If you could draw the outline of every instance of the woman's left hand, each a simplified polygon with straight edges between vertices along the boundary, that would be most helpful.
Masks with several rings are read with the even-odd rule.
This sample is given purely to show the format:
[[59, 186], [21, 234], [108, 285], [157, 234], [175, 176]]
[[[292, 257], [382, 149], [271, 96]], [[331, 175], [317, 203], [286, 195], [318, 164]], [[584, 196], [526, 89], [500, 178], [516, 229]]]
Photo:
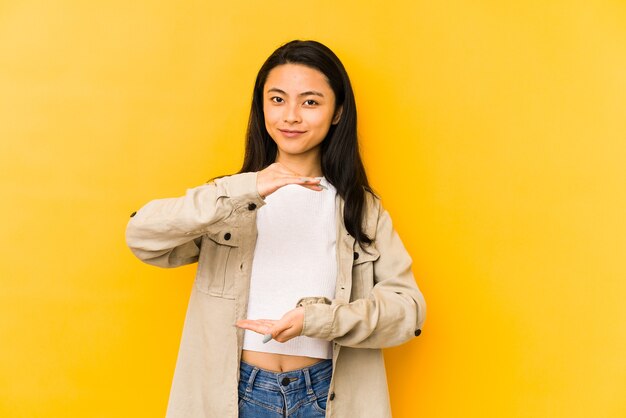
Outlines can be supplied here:
[[247, 329], [262, 334], [272, 334], [272, 338], [277, 341], [283, 343], [301, 334], [303, 326], [304, 312], [304, 307], [298, 307], [286, 313], [281, 319], [277, 320], [257, 319], [259, 320], [246, 319], [237, 321], [235, 325], [240, 328]]

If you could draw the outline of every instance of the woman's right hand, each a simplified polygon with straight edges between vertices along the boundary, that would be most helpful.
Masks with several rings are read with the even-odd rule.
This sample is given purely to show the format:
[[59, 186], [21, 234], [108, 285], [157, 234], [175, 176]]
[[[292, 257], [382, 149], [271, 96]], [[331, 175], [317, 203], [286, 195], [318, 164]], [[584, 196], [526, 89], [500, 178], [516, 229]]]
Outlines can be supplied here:
[[321, 180], [313, 177], [306, 177], [299, 175], [277, 161], [257, 173], [257, 186], [258, 192], [263, 199], [283, 186], [290, 184], [297, 184], [315, 191], [320, 191], [324, 189], [319, 184]]

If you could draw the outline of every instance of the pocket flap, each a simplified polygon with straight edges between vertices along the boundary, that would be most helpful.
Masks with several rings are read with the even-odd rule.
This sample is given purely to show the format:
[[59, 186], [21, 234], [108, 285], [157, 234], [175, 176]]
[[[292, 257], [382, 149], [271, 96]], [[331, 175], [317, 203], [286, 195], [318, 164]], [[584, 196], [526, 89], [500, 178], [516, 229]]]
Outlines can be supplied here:
[[207, 232], [207, 237], [216, 243], [221, 245], [225, 245], [231, 247], [237, 247], [239, 244], [239, 233], [235, 230], [224, 229], [217, 232]]

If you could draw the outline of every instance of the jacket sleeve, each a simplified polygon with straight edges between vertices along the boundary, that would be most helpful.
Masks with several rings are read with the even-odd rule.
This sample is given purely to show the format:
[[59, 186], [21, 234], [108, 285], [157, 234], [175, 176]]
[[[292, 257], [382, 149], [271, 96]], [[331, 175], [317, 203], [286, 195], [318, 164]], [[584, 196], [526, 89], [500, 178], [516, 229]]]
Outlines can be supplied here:
[[240, 210], [247, 210], [251, 207], [260, 207], [265, 204], [257, 189], [255, 172], [238, 174], [217, 179], [210, 183], [190, 189], [182, 197], [161, 199], [151, 201], [140, 209], [131, 217], [126, 230], [126, 242], [133, 253], [144, 262], [161, 267], [175, 267], [198, 261], [200, 242], [202, 235], [216, 231], [231, 215]]
[[425, 300], [414, 279], [411, 269], [412, 261], [394, 228], [388, 212], [379, 206], [379, 213], [374, 244], [380, 255], [373, 263], [374, 275], [374, 286], [368, 298], [357, 299], [349, 303], [335, 299], [329, 303], [310, 303], [304, 305], [305, 311], [302, 335], [332, 341], [344, 346], [360, 348], [383, 348], [401, 344], [418, 335], [425, 320], [426, 308]]

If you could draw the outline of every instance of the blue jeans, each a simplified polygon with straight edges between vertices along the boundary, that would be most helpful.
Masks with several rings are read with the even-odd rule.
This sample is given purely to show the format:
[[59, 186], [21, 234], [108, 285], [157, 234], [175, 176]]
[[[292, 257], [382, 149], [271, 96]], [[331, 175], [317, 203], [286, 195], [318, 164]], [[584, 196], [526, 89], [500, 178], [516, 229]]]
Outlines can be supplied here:
[[327, 359], [305, 368], [279, 373], [264, 370], [241, 361], [240, 366], [240, 377], [238, 389], [239, 395], [239, 418], [321, 418], [325, 416], [327, 398], [332, 372], [332, 360]]

